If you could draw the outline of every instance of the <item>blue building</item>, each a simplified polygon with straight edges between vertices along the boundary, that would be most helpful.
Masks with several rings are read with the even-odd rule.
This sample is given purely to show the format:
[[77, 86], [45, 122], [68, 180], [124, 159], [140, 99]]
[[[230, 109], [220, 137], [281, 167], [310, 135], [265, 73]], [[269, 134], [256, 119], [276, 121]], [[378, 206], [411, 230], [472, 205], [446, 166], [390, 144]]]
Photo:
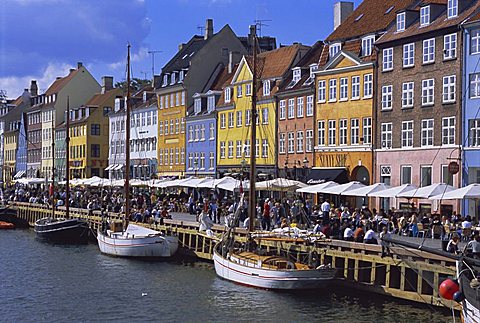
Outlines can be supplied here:
[[[463, 95], [463, 111], [462, 115], [463, 125], [463, 133], [462, 144], [463, 148], [462, 165], [462, 170], [463, 186], [475, 183], [480, 183], [480, 15], [476, 15], [467, 20], [464, 26], [464, 59], [463, 88], [465, 92]], [[465, 200], [462, 212], [466, 215], [477, 216], [480, 214], [478, 205], [472, 200]]]
[[215, 177], [216, 171], [216, 140], [217, 116], [216, 105], [222, 93], [221, 86], [228, 76], [227, 72], [227, 68], [220, 67], [216, 71], [217, 75], [212, 85], [206, 93], [195, 93], [193, 96], [194, 103], [192, 108], [187, 112], [186, 123], [187, 134], [186, 135], [186, 153], [187, 159], [186, 172], [186, 176], [207, 177]]

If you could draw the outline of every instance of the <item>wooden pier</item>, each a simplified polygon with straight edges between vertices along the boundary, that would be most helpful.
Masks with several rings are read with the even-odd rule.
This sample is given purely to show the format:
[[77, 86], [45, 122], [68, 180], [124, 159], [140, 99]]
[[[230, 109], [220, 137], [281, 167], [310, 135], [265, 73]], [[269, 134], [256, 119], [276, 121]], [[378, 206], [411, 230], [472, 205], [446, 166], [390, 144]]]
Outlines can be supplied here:
[[[309, 244], [301, 239], [270, 239], [266, 238], [260, 240], [260, 245], [268, 250], [288, 252], [290, 256], [298, 258], [311, 256], [312, 252], [316, 252], [321, 262], [338, 269], [338, 278], [342, 283], [364, 291], [373, 292], [419, 303], [437, 306], [457, 307], [457, 303], [444, 300], [438, 294], [438, 286], [444, 279], [455, 276], [456, 271], [455, 262], [450, 259], [416, 250], [399, 247], [391, 247], [393, 257], [381, 257], [381, 246], [335, 240], [318, 241]], [[173, 220], [165, 220], [164, 225], [145, 224], [145, 226], [165, 232], [172, 232], [178, 236], [183, 254], [189, 254], [204, 260], [212, 260], [214, 247], [216, 240], [198, 231], [199, 223]], [[27, 203], [16, 203], [10, 206], [17, 212], [17, 217], [27, 221], [32, 225], [38, 219], [51, 215], [51, 210], [39, 205], [34, 205]], [[101, 217], [97, 211], [90, 215], [87, 210], [70, 208], [70, 216], [86, 219], [94, 230], [100, 225]], [[222, 226], [214, 226], [212, 231], [219, 237], [224, 230]], [[236, 229], [240, 240], [246, 238], [246, 231], [242, 229]], [[57, 217], [65, 216], [65, 211], [61, 208], [55, 212]], [[111, 213], [110, 218], [121, 219], [118, 214]]]

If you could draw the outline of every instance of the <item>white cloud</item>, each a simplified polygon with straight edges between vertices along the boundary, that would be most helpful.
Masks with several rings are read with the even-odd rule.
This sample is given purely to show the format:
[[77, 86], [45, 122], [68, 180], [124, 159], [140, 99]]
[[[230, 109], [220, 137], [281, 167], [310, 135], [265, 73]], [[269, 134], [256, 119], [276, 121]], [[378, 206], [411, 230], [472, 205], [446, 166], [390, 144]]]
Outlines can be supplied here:
[[45, 92], [51, 84], [55, 81], [56, 77], [61, 77], [65, 76], [69, 73], [69, 69], [74, 67], [72, 65], [64, 63], [49, 63], [43, 71], [41, 75], [32, 75], [20, 77], [16, 77], [12, 76], [0, 78], [0, 89], [7, 91], [7, 96], [10, 98], [15, 98], [21, 94], [25, 88], [29, 88], [31, 80], [36, 80], [39, 88], [39, 93]]
[[[137, 62], [141, 62], [148, 58], [148, 51], [149, 49], [145, 47], [140, 47], [137, 52], [131, 53], [131, 61], [132, 63]], [[113, 71], [114, 71], [118, 70], [122, 68], [125, 69], [126, 63], [126, 53], [124, 59], [114, 63], [108, 64], [109, 69]]]

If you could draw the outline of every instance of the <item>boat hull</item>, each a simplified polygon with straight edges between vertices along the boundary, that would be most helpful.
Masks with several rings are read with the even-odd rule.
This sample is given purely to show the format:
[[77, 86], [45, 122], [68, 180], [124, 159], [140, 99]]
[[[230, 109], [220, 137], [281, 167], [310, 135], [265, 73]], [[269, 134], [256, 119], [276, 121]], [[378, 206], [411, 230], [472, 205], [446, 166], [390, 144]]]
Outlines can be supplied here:
[[105, 234], [99, 231], [97, 235], [97, 239], [99, 248], [102, 253], [114, 256], [125, 257], [136, 257], [140, 258], [155, 257], [164, 258], [173, 256], [176, 252], [178, 248], [178, 238], [171, 236], [164, 237], [164, 236], [143, 237], [133, 238], [122, 238], [118, 235], [115, 234], [111, 235]]
[[46, 219], [40, 219], [35, 224], [34, 230], [38, 238], [42, 240], [54, 243], [67, 244], [87, 244], [89, 239], [89, 229], [88, 225], [85, 221], [78, 219], [70, 219], [50, 222]]
[[272, 270], [250, 267], [234, 262], [222, 257], [215, 248], [213, 260], [217, 275], [224, 279], [241, 284], [264, 289], [287, 290], [314, 289], [324, 288], [335, 278], [336, 270], [334, 269], [290, 270]]

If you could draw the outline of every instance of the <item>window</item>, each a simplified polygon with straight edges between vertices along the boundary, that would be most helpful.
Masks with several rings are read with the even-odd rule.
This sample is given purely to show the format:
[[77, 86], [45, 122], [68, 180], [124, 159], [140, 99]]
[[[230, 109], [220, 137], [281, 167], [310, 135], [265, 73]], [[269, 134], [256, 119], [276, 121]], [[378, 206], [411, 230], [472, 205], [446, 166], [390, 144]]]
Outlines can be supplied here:
[[453, 186], [453, 176], [448, 170], [448, 165], [442, 165], [442, 172], [441, 176], [442, 180], [441, 182], [446, 184], [449, 185]]
[[348, 78], [341, 78], [340, 81], [340, 100], [343, 101], [348, 100]]
[[[156, 125], [157, 123], [157, 111], [153, 111], [152, 114], [152, 125]], [[123, 119], [122, 121], [122, 126], [123, 124]]]
[[189, 132], [188, 133], [188, 141], [190, 142], [194, 141], [194, 132], [193, 127], [191, 124], [188, 128]]
[[313, 106], [313, 95], [308, 95], [310, 96], [307, 96], [306, 116], [309, 117], [309, 116], [313, 116], [314, 111]]
[[480, 145], [480, 119], [472, 119], [468, 121], [469, 127], [469, 146], [474, 147], [479, 147]]
[[451, 34], [449, 35], [445, 35], [444, 38], [444, 60], [456, 58], [457, 35], [458, 34]]
[[403, 45], [403, 66], [404, 68], [409, 67], [413, 67], [414, 65], [415, 43], [409, 43], [411, 44], [407, 44]]
[[458, 0], [448, 0], [447, 9], [447, 18], [452, 18], [457, 16], [458, 14]]
[[[268, 124], [269, 122], [269, 113], [268, 108], [263, 108], [262, 111], [262, 124]], [[302, 99], [303, 101], [303, 98]]]
[[196, 98], [194, 101], [194, 113], [197, 114], [201, 112], [201, 98]]
[[245, 87], [246, 91], [245, 92], [246, 96], [251, 96], [252, 86], [251, 84], [247, 84], [245, 85], [246, 89]]
[[336, 145], [336, 120], [329, 120], [328, 123], [328, 143], [331, 147], [332, 146]]
[[350, 144], [353, 145], [358, 145], [359, 143], [359, 119], [351, 119], [351, 139]]
[[297, 134], [297, 153], [302, 153], [304, 149], [304, 135], [303, 131], [298, 131]]
[[450, 103], [455, 102], [456, 98], [456, 75], [451, 75], [453, 76], [449, 76], [443, 77], [443, 93], [442, 95], [443, 99], [443, 103]]
[[214, 140], [215, 138], [215, 125], [212, 121], [209, 125], [209, 138], [210, 140]]
[[329, 82], [329, 102], [333, 102], [337, 100], [337, 80], [335, 79], [330, 79]]
[[250, 157], [250, 152], [251, 144], [250, 146], [250, 141], [249, 139], [245, 141], [245, 146], [244, 150], [245, 154], [245, 157], [248, 157], [246, 158]]
[[369, 36], [362, 38], [362, 44], [361, 55], [364, 56], [369, 56], [372, 54], [373, 44], [375, 40], [375, 36]]
[[305, 138], [306, 140], [306, 146], [305, 148], [306, 152], [312, 152], [313, 150], [313, 130], [306, 130]]
[[381, 126], [381, 140], [382, 148], [385, 149], [392, 148], [392, 123], [382, 123]]
[[391, 85], [387, 85], [389, 86], [382, 86], [382, 110], [391, 110], [392, 108], [392, 102], [393, 90], [393, 86]]
[[170, 94], [170, 107], [174, 107], [174, 94], [172, 94], [174, 93]]
[[269, 96], [270, 94], [271, 84], [270, 80], [266, 80], [264, 81], [263, 82], [263, 96]]
[[170, 134], [174, 134], [174, 121], [172, 118], [170, 121]]
[[372, 118], [368, 117], [369, 118], [363, 118], [363, 144], [371, 144], [372, 132]]
[[358, 76], [353, 76], [352, 79], [352, 91], [351, 98], [352, 100], [357, 99], [359, 99], [360, 95], [360, 77]]
[[262, 157], [264, 158], [268, 158], [268, 143], [267, 139], [263, 139], [262, 142]]
[[228, 88], [225, 88], [224, 92], [225, 98], [225, 102], [228, 103], [231, 101], [231, 88], [227, 87]]
[[153, 112], [150, 111], [146, 112], [147, 116], [147, 126], [151, 125], [152, 123], [152, 113]]
[[420, 172], [421, 182], [421, 187], [423, 187], [428, 186], [432, 184], [432, 166], [421, 166]]
[[228, 157], [229, 159], [233, 158], [233, 156], [234, 146], [233, 141], [228, 141]]
[[91, 147], [91, 157], [98, 157], [96, 158], [100, 157], [100, 145], [98, 144], [92, 144]]
[[425, 6], [420, 8], [420, 25], [421, 27], [426, 26], [430, 24], [430, 6]]
[[215, 107], [215, 96], [213, 95], [209, 96], [208, 95], [207, 104], [207, 111], [210, 112], [214, 111]]
[[293, 69], [293, 76], [292, 80], [294, 83], [295, 85], [301, 78], [301, 68], [299, 67], [297, 67]]
[[413, 121], [405, 121], [403, 122], [402, 123], [402, 147], [413, 147]]
[[185, 91], [182, 91], [181, 94], [181, 104], [182, 106], [185, 105]]
[[414, 82], [408, 82], [402, 84], [402, 108], [409, 108], [413, 107], [414, 101]]
[[243, 119], [242, 112], [241, 110], [236, 112], [237, 116], [237, 122], [236, 126], [239, 127], [243, 126], [242, 125]]
[[297, 118], [300, 118], [304, 116], [304, 97], [298, 97], [297, 100]]
[[407, 184], [411, 184], [412, 182], [412, 166], [408, 165], [402, 165], [401, 168], [401, 185]]
[[474, 74], [470, 74], [470, 98], [480, 98], [480, 73], [476, 73]]
[[286, 102], [285, 100], [281, 100], [279, 103], [279, 119], [281, 120], [285, 120], [286, 116]]
[[285, 152], [286, 137], [285, 133], [280, 133], [279, 136], [279, 152], [280, 154], [284, 154]]
[[433, 63], [435, 60], [435, 38], [431, 38], [433, 39], [428, 39], [423, 41], [423, 62], [424, 64]]
[[427, 80], [423, 80], [422, 83], [422, 106], [429, 106], [434, 104], [434, 79], [429, 79]]
[[242, 89], [243, 91], [242, 85], [238, 85], [237, 88], [237, 97], [242, 97], [243, 94], [241, 93], [243, 92]]
[[329, 47], [329, 57], [331, 58], [335, 56], [341, 49], [341, 44], [339, 43], [335, 43], [337, 44], [330, 44]]
[[200, 133], [199, 132], [200, 130], [199, 125], [195, 125], [194, 128], [195, 135], [194, 137], [194, 141], [199, 141], [200, 137]]
[[475, 54], [479, 54], [480, 52], [480, 29], [476, 30], [472, 30], [470, 36], [470, 54], [474, 55]]
[[221, 129], [225, 129], [226, 127], [226, 113], [222, 113], [221, 115], [220, 113], [220, 127]]
[[210, 152], [209, 155], [209, 169], [214, 169], [215, 165], [215, 156], [214, 152]]
[[251, 111], [249, 108], [247, 111], [246, 109], [245, 118], [245, 126], [249, 126], [251, 123]]
[[339, 144], [341, 145], [345, 145], [347, 144], [348, 128], [348, 120], [346, 119], [342, 119], [340, 120], [339, 121], [339, 140], [340, 140]]
[[229, 128], [233, 128], [234, 126], [234, 112], [229, 112], [228, 115], [228, 124]]
[[288, 100], [288, 119], [293, 119], [295, 116], [295, 111], [294, 106], [295, 100], [296, 99], [292, 98]]
[[455, 117], [446, 117], [442, 118], [442, 145], [454, 145], [455, 143]]
[[434, 119], [423, 119], [422, 122], [421, 141], [421, 145], [422, 147], [426, 147], [433, 146], [434, 126]]
[[293, 132], [289, 132], [288, 135], [288, 145], [287, 150], [288, 148], [288, 153], [294, 153], [295, 137], [295, 133]]
[[318, 83], [318, 102], [325, 102], [326, 100], [326, 81], [324, 80], [320, 80]]
[[200, 139], [201, 141], [205, 141], [205, 124], [201, 124], [200, 127]]
[[259, 157], [260, 146], [259, 143], [259, 139], [256, 139], [255, 142], [255, 157]]
[[91, 127], [91, 135], [99, 136], [100, 134], [100, 124], [92, 124]]
[[318, 121], [318, 145], [320, 146], [324, 146], [325, 144], [325, 121], [321, 120], [323, 121]]
[[220, 158], [224, 159], [225, 157], [225, 143], [226, 142], [222, 141], [220, 143]]
[[371, 98], [373, 94], [373, 74], [368, 74], [364, 75], [364, 98]]
[[406, 13], [404, 12], [397, 14], [396, 24], [397, 28], [397, 32], [400, 32], [405, 30], [406, 24]]

